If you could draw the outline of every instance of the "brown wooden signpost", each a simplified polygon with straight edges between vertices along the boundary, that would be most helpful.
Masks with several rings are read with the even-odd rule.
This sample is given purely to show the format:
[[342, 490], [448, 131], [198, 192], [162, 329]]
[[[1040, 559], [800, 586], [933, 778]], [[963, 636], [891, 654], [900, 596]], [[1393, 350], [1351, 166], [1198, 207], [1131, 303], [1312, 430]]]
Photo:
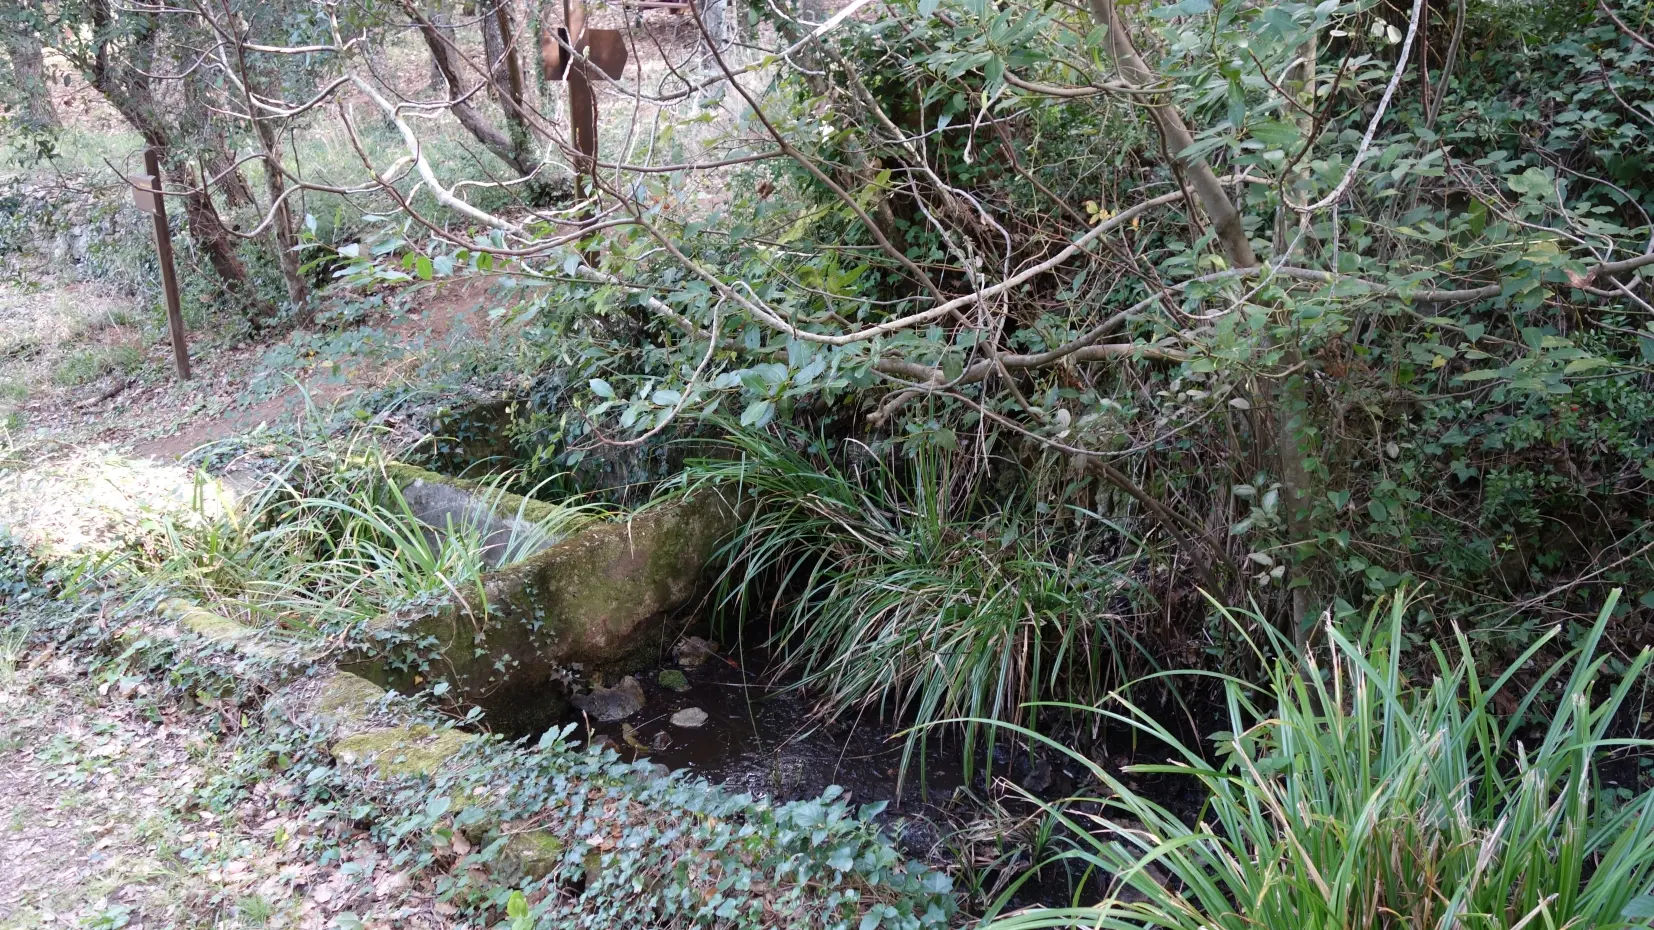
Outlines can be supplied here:
[[187, 381], [191, 376], [191, 371], [169, 228], [166, 216], [158, 156], [154, 150], [145, 148], [145, 174], [128, 175], [127, 180], [132, 185], [135, 204], [153, 218], [155, 240], [167, 310], [168, 323], [178, 377]]

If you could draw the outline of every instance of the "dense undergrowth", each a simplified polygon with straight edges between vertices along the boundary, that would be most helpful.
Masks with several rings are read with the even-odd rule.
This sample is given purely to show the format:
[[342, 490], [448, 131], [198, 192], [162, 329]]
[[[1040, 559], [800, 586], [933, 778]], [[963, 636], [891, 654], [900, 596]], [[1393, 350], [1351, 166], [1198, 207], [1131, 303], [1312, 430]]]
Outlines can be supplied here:
[[[859, 446], [842, 469], [802, 437], [774, 438], [736, 431], [723, 443], [707, 443], [714, 456], [692, 460], [677, 480], [685, 493], [716, 486], [748, 503], [753, 512], [726, 550], [714, 617], [727, 641], [756, 637], [803, 689], [832, 713], [871, 710], [900, 721], [975, 718], [1038, 724], [1042, 701], [1093, 704], [1156, 661], [1141, 642], [1141, 623], [1130, 614], [1131, 590], [1142, 582], [1141, 546], [1083, 515], [1073, 522], [1041, 519], [1028, 504], [1033, 493], [1018, 487], [1002, 498], [943, 454], [929, 450], [907, 460]], [[973, 728], [962, 748], [968, 765], [978, 752]], [[1122, 550], [1110, 560], [1095, 557], [1105, 544]]]
[[[1050, 808], [1072, 848], [1064, 861], [1105, 872], [1138, 897], [1015, 918], [1020, 925], [1537, 927], [1647, 925], [1650, 853], [1637, 678], [1654, 618], [1654, 305], [1650, 305], [1654, 12], [1645, 0], [1533, 3], [1040, 4], [891, 0], [839, 21], [804, 48], [791, 4], [753, 5], [750, 19], [802, 57], [727, 121], [732, 161], [709, 208], [685, 170], [647, 170], [609, 184], [601, 250], [496, 215], [461, 234], [381, 215], [339, 249], [308, 241], [319, 269], [359, 292], [469, 273], [513, 275], [521, 290], [497, 315], [519, 338], [529, 402], [508, 431], [529, 486], [633, 441], [711, 434], [667, 494], [718, 484], [751, 508], [727, 555], [717, 599], [725, 640], [762, 642], [829, 716], [868, 711], [933, 732], [1010, 733], [1045, 742], [1099, 720], [1140, 733], [1139, 753], [1170, 752], [1207, 800], [1197, 818], [1173, 815], [1090, 755], [1076, 758], [1113, 796]], [[136, 565], [301, 634], [475, 584], [482, 562], [475, 532], [433, 546], [383, 483], [346, 479], [273, 495], [259, 519], [167, 528]], [[1183, 729], [1229, 729], [1211, 748], [1182, 739], [1140, 700], [1172, 684], [1218, 692]], [[1387, 597], [1390, 621], [1355, 632], [1370, 605]]]

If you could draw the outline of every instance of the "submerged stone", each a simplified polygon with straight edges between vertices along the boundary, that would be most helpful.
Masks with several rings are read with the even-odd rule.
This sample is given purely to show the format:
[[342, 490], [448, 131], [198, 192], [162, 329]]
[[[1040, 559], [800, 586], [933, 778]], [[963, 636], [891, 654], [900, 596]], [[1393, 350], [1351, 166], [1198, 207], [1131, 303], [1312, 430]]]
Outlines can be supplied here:
[[685, 674], [681, 671], [673, 669], [667, 669], [660, 672], [657, 678], [658, 684], [662, 687], [674, 691], [681, 692], [689, 690], [690, 684]]
[[678, 641], [673, 648], [674, 657], [683, 668], [697, 668], [704, 664], [707, 659], [716, 655], [719, 645], [716, 641], [709, 641], [696, 636], [688, 636]]
[[692, 707], [678, 711], [671, 716], [671, 723], [675, 726], [686, 728], [698, 728], [704, 725], [708, 719], [708, 712], [696, 707]]
[[570, 703], [599, 722], [610, 722], [624, 719], [641, 710], [645, 703], [645, 696], [640, 683], [633, 676], [627, 676], [612, 688], [595, 688], [588, 694], [570, 697]]

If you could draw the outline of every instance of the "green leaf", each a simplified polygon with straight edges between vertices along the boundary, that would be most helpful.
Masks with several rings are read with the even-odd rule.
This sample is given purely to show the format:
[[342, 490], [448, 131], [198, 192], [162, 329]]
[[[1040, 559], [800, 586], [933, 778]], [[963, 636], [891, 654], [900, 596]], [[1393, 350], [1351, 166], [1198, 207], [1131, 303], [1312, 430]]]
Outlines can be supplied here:
[[749, 404], [742, 414], [740, 419], [741, 425], [751, 427], [761, 427], [767, 424], [773, 416], [774, 404], [768, 400], [756, 400]]
[[1368, 504], [1368, 511], [1371, 517], [1376, 521], [1382, 522], [1388, 519], [1389, 515], [1388, 510], [1384, 503], [1376, 499], [1371, 499]]
[[422, 280], [430, 281], [433, 276], [433, 265], [432, 260], [428, 257], [423, 255], [419, 255], [415, 258], [414, 265], [415, 274]]
[[1576, 374], [1608, 366], [1610, 362], [1606, 359], [1598, 357], [1586, 357], [1569, 362], [1562, 372], [1566, 375]]
[[1503, 369], [1486, 369], [1468, 372], [1458, 377], [1456, 381], [1469, 382], [1491, 380], [1499, 378], [1503, 376]]
[[[1654, 895], [1644, 894], [1632, 899], [1622, 910], [1620, 916], [1629, 919], [1643, 919], [1654, 918]], [[1644, 599], [1645, 605], [1649, 596], [1645, 595]]]
[[1297, 147], [1299, 138], [1298, 127], [1293, 123], [1277, 120], [1272, 120], [1259, 123], [1251, 127], [1251, 136], [1270, 149], [1288, 149]]
[[612, 387], [606, 380], [599, 378], [592, 378], [589, 383], [591, 390], [600, 397], [611, 399], [615, 398], [615, 393]]
[[828, 867], [840, 872], [847, 872], [854, 866], [855, 850], [852, 845], [845, 845], [837, 848], [827, 861]]

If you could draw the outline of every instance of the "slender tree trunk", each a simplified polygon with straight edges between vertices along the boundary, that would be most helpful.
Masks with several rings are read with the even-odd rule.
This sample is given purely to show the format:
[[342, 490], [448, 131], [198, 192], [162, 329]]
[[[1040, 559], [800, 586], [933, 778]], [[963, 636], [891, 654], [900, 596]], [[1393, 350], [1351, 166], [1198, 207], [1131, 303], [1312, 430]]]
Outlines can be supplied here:
[[269, 120], [254, 119], [254, 127], [263, 147], [266, 164], [264, 172], [266, 192], [272, 205], [273, 220], [271, 224], [272, 242], [290, 302], [302, 318], [308, 318], [309, 286], [301, 271], [297, 248], [296, 229], [286, 197], [287, 190], [281, 169], [283, 154], [279, 130]]
[[[1314, 516], [1321, 484], [1308, 465], [1317, 456], [1318, 436], [1310, 417], [1309, 385], [1301, 371], [1302, 353], [1295, 336], [1285, 345], [1281, 364], [1291, 372], [1276, 383], [1270, 413], [1277, 431], [1273, 437], [1283, 492], [1281, 496], [1286, 526], [1291, 541], [1288, 618], [1294, 643], [1302, 648], [1325, 599]], [[1315, 78], [1318, 46], [1314, 31], [1299, 49], [1298, 64], [1286, 77], [1288, 92], [1294, 94], [1301, 109], [1298, 124], [1305, 137], [1313, 130], [1313, 119], [1308, 115], [1316, 110]], [[1277, 209], [1273, 247], [1277, 262], [1284, 260], [1295, 241], [1302, 248], [1310, 248], [1308, 230], [1300, 227], [1310, 221], [1281, 204]], [[1311, 194], [1308, 164], [1299, 163], [1285, 185], [1289, 196], [1300, 202], [1307, 202]]]
[[442, 70], [450, 90], [449, 109], [469, 133], [520, 175], [528, 175], [534, 171], [538, 162], [520, 103], [507, 100], [504, 108], [512, 132], [507, 135], [488, 123], [470, 102], [456, 93], [462, 81], [452, 46], [437, 27], [420, 10], [412, 0], [400, 0], [400, 6], [419, 30], [435, 63]]
[[[451, 42], [455, 42], [457, 38], [452, 22], [452, 17], [445, 3], [440, 0], [435, 0], [432, 5], [431, 21], [442, 34]], [[441, 93], [448, 93], [447, 81], [439, 64], [433, 59], [430, 63], [427, 88], [430, 92]]]
[[479, 5], [481, 29], [484, 47], [485, 64], [489, 77], [489, 96], [498, 101], [508, 91], [509, 81], [506, 44], [498, 12], [503, 11], [505, 0], [483, 0]]
[[211, 184], [221, 191], [228, 206], [234, 208], [252, 206], [255, 202], [251, 188], [237, 166], [226, 137], [224, 119], [221, 115], [213, 112], [198, 82], [187, 79], [182, 83], [185, 106], [178, 119], [181, 137], [199, 139], [199, 148]]
[[[705, 33], [700, 51], [700, 65], [698, 69], [703, 79], [710, 79], [719, 75], [720, 71], [714, 53], [725, 54], [730, 46], [730, 22], [727, 0], [702, 0], [696, 7], [695, 13], [700, 17]], [[703, 105], [710, 104], [722, 99], [727, 89], [721, 82], [710, 86], [702, 91], [699, 99]]]
[[16, 93], [21, 96], [23, 119], [29, 127], [36, 130], [56, 129], [59, 123], [48, 86], [42, 46], [39, 36], [15, 24], [6, 26], [4, 42], [11, 64]]
[[[1258, 265], [1255, 253], [1240, 223], [1239, 211], [1224, 191], [1214, 172], [1203, 158], [1184, 158], [1178, 154], [1193, 146], [1193, 137], [1182, 115], [1174, 105], [1163, 104], [1146, 107], [1168, 151], [1185, 173], [1200, 202], [1213, 222], [1220, 245], [1231, 267], [1248, 268]], [[1122, 78], [1129, 83], [1144, 86], [1152, 84], [1154, 76], [1136, 49], [1113, 0], [1089, 0], [1093, 17], [1107, 28], [1110, 53]]]

